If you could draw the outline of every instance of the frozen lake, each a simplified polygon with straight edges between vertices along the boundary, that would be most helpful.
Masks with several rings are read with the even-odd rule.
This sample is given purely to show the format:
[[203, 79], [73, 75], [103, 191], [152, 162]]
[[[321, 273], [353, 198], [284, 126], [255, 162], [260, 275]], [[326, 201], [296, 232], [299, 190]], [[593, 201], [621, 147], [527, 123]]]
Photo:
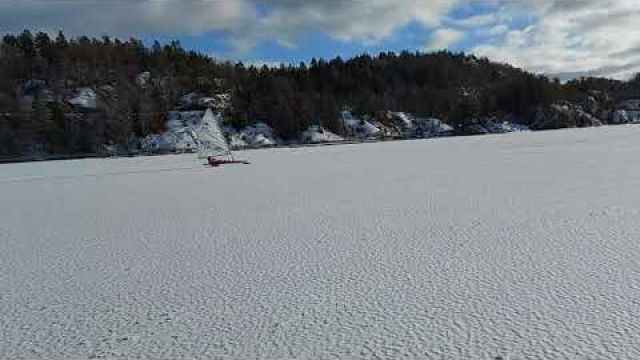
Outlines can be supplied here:
[[253, 164], [207, 169], [192, 155], [63, 161], [0, 165], [0, 359], [82, 359], [99, 357], [172, 358], [209, 358], [226, 355], [232, 358], [494, 358], [603, 359], [640, 358], [640, 125], [586, 129], [309, 148], [238, 152]]

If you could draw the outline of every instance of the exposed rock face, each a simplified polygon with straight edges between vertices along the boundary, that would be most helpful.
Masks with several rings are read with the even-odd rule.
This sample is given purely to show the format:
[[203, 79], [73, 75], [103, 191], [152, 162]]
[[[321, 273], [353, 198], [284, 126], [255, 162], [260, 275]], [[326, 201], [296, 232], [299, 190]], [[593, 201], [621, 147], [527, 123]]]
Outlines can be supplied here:
[[544, 107], [539, 107], [535, 115], [532, 125], [533, 129], [554, 129], [572, 127], [582, 127], [601, 126], [602, 122], [598, 119], [585, 111], [580, 105], [573, 104], [565, 101], [557, 103]]
[[405, 136], [409, 137], [413, 135], [413, 124], [410, 115], [402, 112], [380, 111], [373, 115], [373, 123], [381, 132], [386, 137], [400, 137]]
[[205, 95], [193, 92], [185, 95], [180, 99], [181, 107], [184, 109], [203, 109], [210, 108], [222, 112], [231, 108], [231, 94], [227, 93], [218, 93], [211, 95]]

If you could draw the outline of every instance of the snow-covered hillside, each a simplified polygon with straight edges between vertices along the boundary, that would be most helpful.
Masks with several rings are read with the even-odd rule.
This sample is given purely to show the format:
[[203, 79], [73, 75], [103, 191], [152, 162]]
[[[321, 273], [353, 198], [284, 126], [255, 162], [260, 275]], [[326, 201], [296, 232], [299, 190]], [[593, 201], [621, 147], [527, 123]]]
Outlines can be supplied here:
[[[141, 140], [141, 150], [146, 153], [169, 152], [192, 152], [196, 149], [198, 142], [196, 134], [196, 130], [201, 123], [205, 111], [195, 110], [190, 111], [175, 111], [169, 112], [169, 117], [166, 125], [167, 129], [164, 133], [158, 134], [150, 134]], [[230, 146], [234, 149], [242, 149], [248, 147], [268, 147], [276, 145], [277, 141], [272, 130], [268, 125], [259, 122], [254, 125], [237, 130], [229, 126], [225, 127], [225, 134]]]
[[494, 359], [640, 359], [640, 196], [638, 163], [640, 127], [623, 125], [586, 129], [305, 148], [281, 148], [239, 153], [253, 164], [205, 168], [194, 154], [9, 164], [0, 168], [0, 359], [81, 359], [96, 358], [175, 359], [214, 358], [395, 359], [399, 358]]

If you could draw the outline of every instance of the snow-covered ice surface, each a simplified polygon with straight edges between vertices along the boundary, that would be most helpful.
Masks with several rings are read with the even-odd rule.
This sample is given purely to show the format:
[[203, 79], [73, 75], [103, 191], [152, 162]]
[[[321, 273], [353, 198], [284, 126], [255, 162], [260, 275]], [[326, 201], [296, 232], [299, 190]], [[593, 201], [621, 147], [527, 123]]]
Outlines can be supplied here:
[[0, 165], [0, 358], [57, 359], [107, 357], [156, 358], [208, 358], [227, 355], [233, 358], [406, 358], [603, 359], [640, 358], [640, 126], [624, 125], [613, 127], [322, 147], [247, 151], [237, 154], [253, 164], [205, 168], [191, 155], [44, 162]]

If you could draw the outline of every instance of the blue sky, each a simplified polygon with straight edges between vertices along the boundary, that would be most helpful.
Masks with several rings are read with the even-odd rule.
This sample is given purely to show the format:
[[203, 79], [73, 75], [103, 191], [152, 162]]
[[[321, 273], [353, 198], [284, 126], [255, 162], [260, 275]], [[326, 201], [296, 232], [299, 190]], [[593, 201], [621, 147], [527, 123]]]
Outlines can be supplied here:
[[[343, 40], [332, 36], [321, 29], [313, 29], [301, 35], [294, 45], [285, 46], [276, 40], [268, 39], [261, 42], [246, 51], [235, 51], [233, 44], [225, 40], [230, 35], [223, 32], [215, 32], [197, 35], [181, 35], [168, 37], [157, 34], [150, 34], [144, 37], [145, 42], [150, 44], [155, 40], [167, 42], [173, 39], [178, 39], [185, 47], [218, 57], [255, 63], [277, 63], [281, 62], [290, 63], [308, 62], [313, 58], [333, 58], [337, 56], [348, 58], [364, 53], [375, 54], [382, 52], [392, 51], [399, 52], [405, 50], [426, 50], [429, 40], [437, 29], [430, 26], [426, 26], [417, 21], [413, 20], [397, 27], [391, 33], [377, 41], [362, 41], [362, 39]], [[489, 14], [496, 9], [495, 4], [477, 1], [464, 6], [454, 7], [450, 14], [452, 19], [462, 20], [484, 14]], [[454, 51], [466, 51], [474, 46], [477, 36], [472, 33], [456, 42], [449, 43], [442, 47]], [[269, 2], [257, 2], [256, 4], [264, 15], [269, 13], [270, 6]], [[375, 24], [375, 18], [368, 20]]]
[[314, 0], [15, 0], [0, 2], [0, 32], [16, 32], [26, 28], [56, 33], [60, 28], [70, 35], [137, 37], [149, 44], [157, 39], [164, 43], [177, 38], [186, 48], [194, 49], [221, 59], [255, 64], [296, 63], [314, 58], [351, 57], [365, 52], [375, 54], [384, 51], [431, 51], [441, 49], [470, 52], [496, 61], [507, 62], [534, 72], [567, 78], [585, 75], [608, 76], [625, 79], [638, 70], [640, 58], [640, 8], [634, 0]]
[[[309, 61], [313, 58], [323, 58], [327, 59], [340, 56], [344, 59], [364, 53], [374, 54], [389, 51], [417, 50], [423, 48], [432, 31], [415, 23], [411, 23], [394, 31], [392, 35], [379, 42], [372, 43], [356, 41], [344, 41], [338, 40], [320, 31], [310, 33], [300, 38], [294, 46], [285, 46], [274, 40], [267, 40], [258, 44], [254, 47], [247, 51], [238, 52], [224, 39], [224, 35], [214, 33], [202, 35], [183, 35], [172, 38], [152, 35], [144, 37], [145, 43], [150, 44], [156, 39], [162, 42], [168, 42], [173, 39], [179, 40], [184, 47], [196, 50], [217, 57], [243, 61], [253, 63], [259, 63], [263, 62], [274, 63], [282, 62], [296, 64]], [[456, 51], [465, 49], [465, 43], [469, 44], [468, 40], [457, 45], [453, 43], [449, 48]]]

